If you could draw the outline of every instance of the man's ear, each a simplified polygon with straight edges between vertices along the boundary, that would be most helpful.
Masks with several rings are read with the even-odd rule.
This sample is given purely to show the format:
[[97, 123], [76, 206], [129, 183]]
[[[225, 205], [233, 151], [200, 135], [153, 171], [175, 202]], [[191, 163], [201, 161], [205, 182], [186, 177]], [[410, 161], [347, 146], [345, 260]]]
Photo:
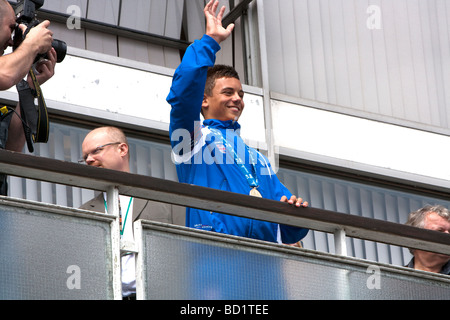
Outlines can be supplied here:
[[126, 157], [124, 156], [128, 156], [129, 150], [129, 148], [127, 144], [126, 143], [122, 143], [119, 145], [120, 151], [121, 156]]
[[204, 98], [202, 104], [202, 109], [201, 111], [204, 116], [205, 110], [206, 112], [209, 106], [208, 96], [205, 94], [204, 93]]
[[208, 102], [209, 104], [208, 99], [208, 97], [205, 93], [204, 96], [202, 104], [202, 108], [207, 108], [208, 106]]

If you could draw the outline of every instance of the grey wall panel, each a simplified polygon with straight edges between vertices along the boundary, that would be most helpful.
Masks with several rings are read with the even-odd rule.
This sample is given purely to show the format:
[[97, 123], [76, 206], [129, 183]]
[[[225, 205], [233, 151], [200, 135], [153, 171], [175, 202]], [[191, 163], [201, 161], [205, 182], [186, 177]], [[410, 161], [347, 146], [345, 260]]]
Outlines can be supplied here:
[[[48, 10], [56, 12], [63, 14], [67, 14], [71, 15], [75, 12], [80, 13], [82, 18], [87, 18], [88, 0], [45, 0], [44, 5], [42, 9]], [[68, 46], [71, 46], [79, 48], [86, 49], [86, 36], [84, 30], [68, 29], [66, 24], [51, 22], [50, 28], [54, 33], [54, 38], [62, 40], [66, 42]], [[75, 11], [68, 9], [70, 8], [74, 8], [76, 7]], [[103, 13], [105, 11], [104, 9], [100, 11]]]
[[117, 25], [120, 17], [120, 6], [121, 0], [88, 0], [87, 17], [88, 19], [103, 22], [109, 24]]
[[[121, 8], [120, 26], [140, 31], [157, 35], [170, 37], [176, 39], [180, 38], [183, 13], [183, 0], [175, 0], [159, 1], [155, 0], [153, 1], [123, 1]], [[178, 65], [180, 61], [178, 51], [173, 49], [165, 48], [138, 41], [128, 39], [120, 38], [118, 43], [119, 49], [119, 56], [126, 58], [148, 63], [174, 68]]]
[[192, 42], [201, 37], [205, 32], [205, 26], [203, 10], [205, 4], [205, 0], [193, 0], [185, 2], [185, 16], [189, 17], [191, 18], [184, 21], [187, 39], [188, 41]]
[[[71, 6], [76, 6], [80, 8], [83, 13], [86, 13], [87, 11], [88, 0], [45, 0], [42, 8], [44, 9], [62, 13], [65, 14], [67, 13], [67, 9]], [[103, 0], [93, 0], [89, 2], [100, 2]], [[109, 2], [112, 0], [102, 1], [105, 3]], [[86, 18], [86, 14], [81, 15], [85, 18]]]
[[[90, 20], [111, 25], [179, 40], [186, 40], [192, 42], [202, 37], [205, 32], [205, 20], [203, 10], [206, 2], [202, 0], [121, 0], [62, 1], [50, 0], [45, 2], [44, 9], [65, 14], [73, 14], [70, 8], [77, 8], [81, 14], [81, 18], [86, 18]], [[87, 50], [170, 68], [176, 69], [181, 61], [181, 54], [179, 50], [161, 46], [150, 43], [98, 32], [93, 26], [86, 29], [70, 29], [63, 23], [55, 23], [50, 26], [56, 38], [63, 40], [70, 46]], [[237, 21], [233, 41], [224, 42], [217, 58], [217, 63], [226, 64], [235, 64], [240, 73], [244, 74], [243, 40], [240, 21]], [[230, 0], [220, 0], [220, 6], [225, 6], [228, 14], [230, 8]], [[236, 1], [236, 5], [240, 2]]]
[[377, 1], [345, 0], [291, 0], [275, 1], [265, 0], [264, 5], [265, 19], [271, 24], [266, 26], [271, 90], [286, 95], [365, 112], [369, 118], [371, 113], [391, 118], [417, 122], [446, 129], [449, 128], [448, 102], [450, 98], [450, 50], [448, 46], [450, 3], [444, 0], [423, 1], [419, 0]]

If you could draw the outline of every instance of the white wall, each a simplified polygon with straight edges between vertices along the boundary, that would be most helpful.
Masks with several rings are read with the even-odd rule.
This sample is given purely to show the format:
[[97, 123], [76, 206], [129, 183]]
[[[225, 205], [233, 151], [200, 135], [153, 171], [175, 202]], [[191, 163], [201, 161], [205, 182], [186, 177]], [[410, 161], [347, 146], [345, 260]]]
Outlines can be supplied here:
[[[64, 61], [56, 66], [55, 76], [41, 87], [50, 111], [68, 113], [75, 117], [79, 114], [84, 116], [89, 115], [120, 122], [133, 123], [145, 126], [168, 131], [170, 119], [170, 105], [166, 102], [166, 98], [169, 93], [174, 70], [101, 54], [86, 51], [73, 48], [69, 48], [69, 52]], [[242, 126], [242, 136], [253, 145], [265, 147], [265, 135], [263, 103], [260, 89], [247, 87], [245, 98], [246, 105], [244, 114], [240, 122]], [[15, 86], [6, 93], [0, 93], [0, 98], [17, 99]]]
[[428, 180], [429, 178], [438, 180], [442, 186], [450, 187], [450, 170], [448, 163], [450, 152], [447, 147], [450, 143], [450, 137], [400, 126], [365, 119], [280, 101], [272, 100], [272, 111], [275, 142], [277, 146], [315, 155], [331, 159], [339, 159], [340, 163], [345, 163], [350, 167], [356, 167], [360, 165], [370, 166], [373, 171], [377, 171], [381, 168], [398, 174], [406, 173], [415, 175], [418, 181]]
[[[285, 150], [293, 150], [304, 155], [319, 156], [330, 164], [343, 163], [349, 167], [362, 165], [367, 171], [378, 172], [380, 168], [386, 170], [394, 176], [407, 173], [409, 178], [421, 182], [431, 179], [435, 183], [446, 188], [450, 186], [450, 170], [448, 166], [450, 137], [428, 132], [308, 107], [297, 104], [272, 99], [273, 130], [275, 146]], [[170, 119], [170, 107], [165, 100], [170, 90], [172, 69], [157, 67], [146, 64], [70, 48], [65, 61], [57, 66], [56, 75], [42, 87], [45, 98], [52, 112], [63, 112], [75, 117], [79, 115], [97, 115], [108, 121], [123, 122], [127, 127], [134, 124], [144, 127], [159, 129], [167, 132]], [[267, 148], [262, 90], [246, 86], [246, 107], [240, 122], [242, 126], [242, 137], [255, 147]], [[0, 98], [16, 99], [16, 92], [13, 88], [8, 91], [0, 93]]]

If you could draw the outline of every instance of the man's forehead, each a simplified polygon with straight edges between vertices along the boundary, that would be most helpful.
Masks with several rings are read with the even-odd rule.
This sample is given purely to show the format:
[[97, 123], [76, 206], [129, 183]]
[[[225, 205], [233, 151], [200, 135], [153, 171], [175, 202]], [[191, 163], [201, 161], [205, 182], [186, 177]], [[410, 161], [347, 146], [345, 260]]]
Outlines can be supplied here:
[[106, 132], [101, 130], [96, 130], [98, 131], [93, 131], [88, 134], [85, 138], [83, 145], [84, 146], [96, 145], [96, 148], [99, 144], [100, 145], [103, 143], [108, 143], [108, 141], [105, 141], [109, 138]]
[[4, 22], [6, 22], [9, 24], [7, 25], [15, 24], [16, 22], [16, 18], [14, 10], [11, 6], [7, 5], [1, 5], [0, 14], [4, 20]]
[[242, 85], [240, 80], [236, 78], [224, 77], [216, 80], [215, 85], [216, 87], [225, 88], [232, 88], [234, 89], [239, 88], [239, 90], [242, 90]]
[[440, 223], [448, 222], [445, 218], [439, 215], [438, 213], [434, 212], [429, 212], [426, 216], [425, 218], [425, 222], [428, 223], [437, 223], [442, 222]]

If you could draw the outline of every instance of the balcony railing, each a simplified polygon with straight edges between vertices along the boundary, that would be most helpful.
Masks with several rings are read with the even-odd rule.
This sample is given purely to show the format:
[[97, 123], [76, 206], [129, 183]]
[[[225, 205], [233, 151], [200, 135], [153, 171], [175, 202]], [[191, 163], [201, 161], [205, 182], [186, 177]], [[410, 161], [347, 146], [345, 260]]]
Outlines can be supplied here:
[[[88, 189], [108, 192], [109, 215], [16, 199], [2, 198], [0, 208], [4, 230], [11, 230], [2, 234], [0, 260], [9, 259], [11, 270], [0, 271], [0, 298], [53, 298], [44, 294], [46, 290], [27, 291], [25, 295], [17, 290], [24, 287], [30, 280], [37, 288], [36, 279], [24, 265], [29, 256], [30, 268], [54, 272], [46, 263], [58, 265], [61, 257], [64, 269], [60, 281], [67, 280], [62, 289], [68, 295], [60, 294], [55, 298], [74, 298], [71, 294], [79, 293], [83, 289], [88, 291], [76, 297], [84, 299], [121, 299], [120, 262], [121, 252], [137, 252], [137, 299], [288, 299], [311, 298], [325, 299], [422, 298], [437, 299], [450, 298], [450, 277], [346, 257], [345, 237], [352, 237], [405, 247], [441, 253], [450, 255], [450, 240], [447, 234], [421, 229], [399, 224], [313, 208], [296, 208], [284, 203], [148, 177], [0, 150], [0, 172], [15, 176]], [[117, 198], [119, 194], [172, 204], [191, 207], [288, 225], [303, 227], [334, 234], [338, 256], [331, 254], [207, 232], [201, 232], [187, 228], [142, 221], [135, 224], [135, 243], [122, 243], [119, 234]], [[26, 269], [17, 275], [18, 285], [8, 276], [15, 271], [15, 258], [18, 266]], [[77, 287], [78, 275], [83, 279], [81, 289]], [[270, 286], [271, 290], [261, 290], [261, 286]], [[382, 289], [378, 287], [380, 273]], [[59, 292], [50, 285], [51, 292]], [[92, 289], [91, 280], [98, 290]], [[50, 284], [40, 284], [48, 289]], [[45, 258], [38, 259], [42, 252]]]

